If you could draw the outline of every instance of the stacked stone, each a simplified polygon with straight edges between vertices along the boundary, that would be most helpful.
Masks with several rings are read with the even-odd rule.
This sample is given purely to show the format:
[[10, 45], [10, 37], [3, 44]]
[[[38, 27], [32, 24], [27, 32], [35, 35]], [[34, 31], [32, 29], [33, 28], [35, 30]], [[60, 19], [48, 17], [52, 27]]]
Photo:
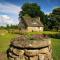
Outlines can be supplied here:
[[26, 37], [21, 36], [16, 38], [11, 42], [11, 43], [9, 48], [7, 52], [8, 60], [53, 60], [52, 57], [52, 53], [51, 44], [51, 40], [49, 38], [42, 41], [43, 40], [37, 40], [39, 41], [35, 40], [31, 41], [32, 40], [27, 40]]

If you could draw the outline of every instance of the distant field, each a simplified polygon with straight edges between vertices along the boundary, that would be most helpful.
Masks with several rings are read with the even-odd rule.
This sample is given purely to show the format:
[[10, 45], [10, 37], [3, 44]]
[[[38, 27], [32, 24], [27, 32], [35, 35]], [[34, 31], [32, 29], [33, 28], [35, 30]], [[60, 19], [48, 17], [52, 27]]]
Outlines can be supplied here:
[[[2, 35], [0, 34], [0, 52], [6, 52], [7, 48], [8, 48], [12, 37], [13, 38], [18, 35], [17, 34], [6, 33], [4, 32], [4, 33], [2, 32], [3, 33]], [[54, 57], [54, 60], [60, 60], [60, 39], [56, 39], [56, 38], [51, 38], [52, 40], [53, 57]], [[49, 32], [49, 31], [45, 31], [45, 32], [37, 32], [37, 34], [41, 34], [44, 33], [44, 34], [56, 34], [60, 32]], [[33, 33], [28, 33], [28, 34], [35, 34], [36, 32], [33, 32]], [[4, 34], [5, 33], [5, 34]]]

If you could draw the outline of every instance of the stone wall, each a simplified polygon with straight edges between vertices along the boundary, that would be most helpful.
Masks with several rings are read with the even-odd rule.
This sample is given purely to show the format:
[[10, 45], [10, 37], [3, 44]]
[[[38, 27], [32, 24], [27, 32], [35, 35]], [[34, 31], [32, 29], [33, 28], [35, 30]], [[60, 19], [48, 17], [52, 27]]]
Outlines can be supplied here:
[[39, 32], [43, 31], [44, 27], [27, 27], [27, 31], [29, 32], [36, 31], [38, 32], [41, 31]]
[[[51, 40], [50, 39], [46, 39], [42, 41], [35, 41], [35, 40], [32, 42], [31, 42], [27, 40], [19, 39], [22, 37], [18, 37], [17, 41], [15, 38], [14, 41], [12, 41], [8, 50], [7, 53], [8, 60], [53, 60], [52, 57], [52, 53], [51, 44]], [[25, 38], [24, 37], [24, 39], [25, 39]], [[29, 42], [29, 43], [28, 44], [28, 42]]]

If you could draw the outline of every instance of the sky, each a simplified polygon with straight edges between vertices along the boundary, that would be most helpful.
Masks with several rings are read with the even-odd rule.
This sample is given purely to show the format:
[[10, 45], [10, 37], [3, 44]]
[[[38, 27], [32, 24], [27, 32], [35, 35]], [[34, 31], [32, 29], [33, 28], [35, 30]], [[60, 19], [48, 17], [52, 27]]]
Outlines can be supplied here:
[[18, 15], [19, 13], [22, 9], [21, 8], [24, 3], [36, 3], [40, 6], [42, 11], [46, 14], [47, 14], [51, 13], [54, 8], [60, 7], [60, 0], [0, 0], [0, 27], [1, 25], [6, 26], [7, 24], [11, 25], [11, 24], [15, 25], [19, 23], [18, 17], [20, 17]]

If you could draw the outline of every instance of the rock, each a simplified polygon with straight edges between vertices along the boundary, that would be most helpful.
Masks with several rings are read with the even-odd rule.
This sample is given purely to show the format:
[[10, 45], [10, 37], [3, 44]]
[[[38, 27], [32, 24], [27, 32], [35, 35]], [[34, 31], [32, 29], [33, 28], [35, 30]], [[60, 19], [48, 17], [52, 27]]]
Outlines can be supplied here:
[[52, 58], [52, 56], [50, 52], [49, 54], [47, 54], [48, 59], [51, 60]]
[[49, 45], [50, 45], [50, 41], [46, 40], [48, 39], [42, 40], [37, 40], [39, 41], [36, 40], [32, 41], [34, 40], [29, 40], [25, 37], [21, 36], [15, 39], [18, 39], [16, 40], [11, 42], [11, 46], [12, 45], [19, 48], [38, 48], [45, 47]]
[[26, 35], [22, 36], [24, 35], [20, 36], [14, 39], [13, 40], [10, 45], [9, 50], [8, 48], [8, 53], [7, 54], [9, 59], [12, 60], [53, 60], [52, 55], [52, 49], [50, 37], [49, 39], [37, 40], [29, 40], [29, 37], [24, 36]]
[[14, 50], [13, 48], [13, 53], [18, 56], [19, 56], [19, 50], [15, 48]]
[[27, 56], [25, 56], [25, 60], [29, 60]]
[[21, 55], [19, 56], [20, 60], [25, 60], [25, 56], [23, 55]]
[[42, 54], [49, 54], [50, 53], [48, 48], [43, 48], [39, 50], [39, 53]]
[[10, 57], [9, 56], [9, 60], [14, 60], [14, 58]]
[[19, 59], [21, 58], [18, 57], [14, 58], [14, 60], [21, 60]]
[[33, 56], [35, 57], [30, 57], [30, 59], [28, 60], [38, 60], [38, 56]]
[[39, 54], [39, 51], [37, 50], [25, 50], [25, 55], [28, 56], [35, 56]]
[[19, 55], [24, 55], [24, 50], [19, 50]]
[[18, 56], [16, 56], [12, 53], [10, 52], [8, 53], [10, 57], [14, 58]]
[[44, 54], [39, 54], [39, 56], [38, 60], [46, 60], [43, 58], [45, 58]]
[[10, 51], [14, 51], [12, 50], [15, 48], [11, 47], [9, 49]]

